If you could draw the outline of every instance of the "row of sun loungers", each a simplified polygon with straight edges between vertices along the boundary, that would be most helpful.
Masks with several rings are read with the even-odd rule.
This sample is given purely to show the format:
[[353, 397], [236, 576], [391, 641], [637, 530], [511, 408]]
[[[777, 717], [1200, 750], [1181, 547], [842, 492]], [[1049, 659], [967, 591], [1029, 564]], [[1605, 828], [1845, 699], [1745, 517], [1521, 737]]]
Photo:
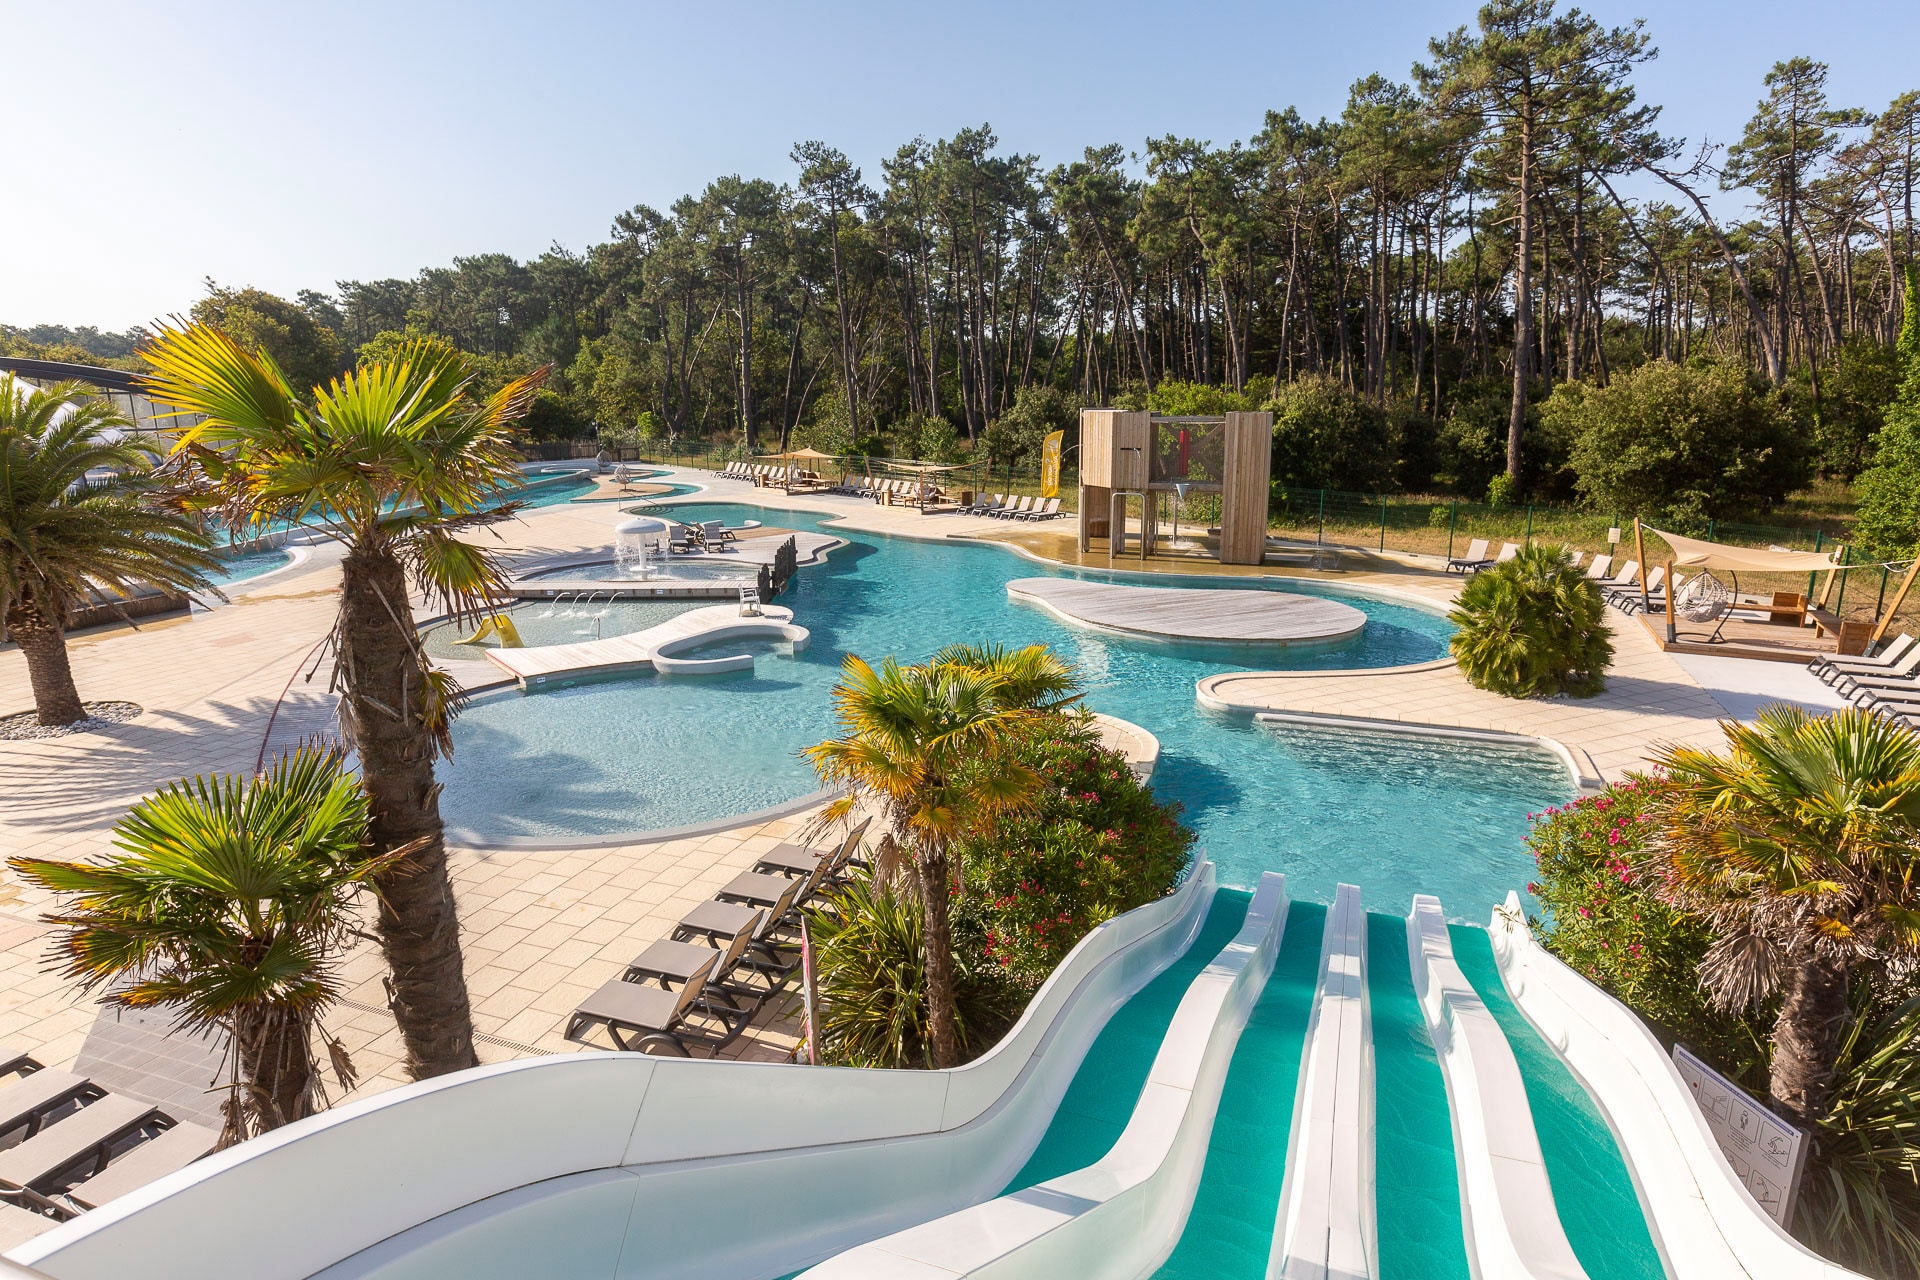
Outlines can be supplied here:
[[1504, 563], [1516, 557], [1520, 549], [1519, 544], [1509, 542], [1504, 543], [1498, 555], [1490, 558], [1488, 554], [1489, 544], [1488, 539], [1472, 539], [1465, 555], [1449, 559], [1445, 568], [1450, 572], [1470, 573], [1495, 564]]
[[578, 1006], [568, 1021], [565, 1038], [583, 1043], [593, 1027], [603, 1028], [618, 1050], [692, 1056], [695, 1048], [712, 1057], [736, 1039], [797, 968], [801, 912], [841, 885], [859, 861], [860, 841], [868, 824], [862, 821], [835, 849], [815, 850], [792, 844], [779, 845], [680, 920], [669, 938], [654, 942], [631, 961], [620, 978], [602, 986]]
[[[27, 1054], [0, 1048], [0, 1217], [6, 1228], [33, 1227], [28, 1215], [62, 1222], [187, 1165], [214, 1150], [220, 1134], [207, 1126], [178, 1121], [151, 1104], [108, 1091], [81, 1074], [45, 1066]], [[0, 1229], [0, 1237], [24, 1233]]]
[[1920, 728], [1920, 643], [1909, 633], [1901, 633], [1874, 657], [1825, 656], [1810, 664], [1808, 670], [1855, 705]]
[[1059, 497], [1046, 498], [1001, 494], [988, 495], [971, 505], [962, 509], [963, 514], [977, 515], [1023, 521], [1043, 521], [1061, 517]]

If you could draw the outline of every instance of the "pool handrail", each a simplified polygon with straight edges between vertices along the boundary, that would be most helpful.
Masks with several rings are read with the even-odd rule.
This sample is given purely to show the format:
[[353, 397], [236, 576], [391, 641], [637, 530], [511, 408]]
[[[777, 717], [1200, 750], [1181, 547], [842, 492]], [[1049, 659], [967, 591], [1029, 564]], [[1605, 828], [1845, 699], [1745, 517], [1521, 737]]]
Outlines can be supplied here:
[[[1202, 861], [1171, 895], [1101, 924], [1076, 945], [1000, 1043], [976, 1061], [947, 1071], [895, 1071], [587, 1053], [511, 1061], [403, 1086], [295, 1123], [222, 1152], [18, 1246], [8, 1257], [60, 1280], [121, 1280], [138, 1258], [140, 1280], [192, 1280], [240, 1274], [264, 1280], [404, 1274], [435, 1250], [459, 1254], [468, 1280], [508, 1280], [555, 1264], [534, 1245], [601, 1250], [581, 1264], [613, 1273], [623, 1258], [677, 1238], [727, 1193], [753, 1201], [756, 1213], [731, 1216], [726, 1233], [702, 1234], [701, 1275], [775, 1275], [995, 1194], [1028, 1158], [1086, 1051], [1112, 1012], [1198, 937], [1214, 895], [1214, 867]], [[578, 1234], [553, 1231], [559, 1218]]]
[[1455, 960], [1440, 902], [1430, 894], [1415, 894], [1407, 925], [1413, 984], [1442, 1069], [1453, 1125], [1456, 1163], [1462, 1186], [1461, 1209], [1475, 1280], [1586, 1280], [1587, 1276], [1562, 1228], [1518, 1062], [1501, 1028]]
[[1722, 1154], [1686, 1084], [1656, 1038], [1630, 1009], [1565, 965], [1535, 940], [1517, 894], [1510, 893], [1505, 904], [1495, 909], [1489, 926], [1496, 964], [1510, 997], [1562, 1059], [1605, 1116], [1632, 1174], [1650, 1225], [1677, 1280], [1744, 1276], [1759, 1280], [1862, 1280], [1857, 1274], [1816, 1254], [1794, 1238], [1757, 1204]]
[[1202, 1171], [1222, 1088], [1234, 1050], [1271, 974], [1287, 922], [1288, 904], [1283, 875], [1265, 873], [1237, 935], [1189, 985], [1169, 1024], [1127, 1125], [1110, 1150], [1095, 1164], [861, 1245], [804, 1272], [804, 1280], [872, 1280], [876, 1277], [978, 1277], [996, 1280], [1048, 1280], [1061, 1276], [1150, 1275], [1171, 1252], [1187, 1220]]

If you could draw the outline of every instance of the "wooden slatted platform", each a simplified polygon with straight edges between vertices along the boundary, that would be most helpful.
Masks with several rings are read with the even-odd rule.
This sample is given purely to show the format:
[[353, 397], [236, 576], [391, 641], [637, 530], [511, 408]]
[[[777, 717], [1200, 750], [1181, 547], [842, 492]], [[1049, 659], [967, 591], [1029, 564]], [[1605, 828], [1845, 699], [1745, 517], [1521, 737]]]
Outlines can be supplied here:
[[1353, 606], [1316, 596], [1265, 590], [1143, 587], [1065, 578], [1024, 578], [1007, 583], [1009, 598], [1042, 607], [1068, 620], [1100, 628], [1180, 640], [1250, 644], [1293, 644], [1340, 641], [1357, 634], [1366, 624], [1366, 614]]

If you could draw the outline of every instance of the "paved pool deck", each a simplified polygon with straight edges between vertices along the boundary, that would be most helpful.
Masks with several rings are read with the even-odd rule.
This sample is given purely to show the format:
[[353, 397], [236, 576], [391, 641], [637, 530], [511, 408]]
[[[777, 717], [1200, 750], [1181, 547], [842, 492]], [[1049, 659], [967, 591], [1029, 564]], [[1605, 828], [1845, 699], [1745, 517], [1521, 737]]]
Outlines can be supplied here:
[[[97, 629], [69, 639], [83, 698], [134, 701], [146, 710], [131, 722], [54, 740], [0, 743], [0, 854], [83, 858], [108, 851], [111, 826], [136, 800], [166, 782], [196, 773], [252, 771], [269, 741], [276, 750], [331, 725], [324, 665], [308, 680], [338, 604], [337, 552], [321, 549], [282, 571], [237, 585], [230, 605], [181, 617]], [[777, 843], [798, 838], [812, 815], [801, 813], [681, 838], [584, 849], [452, 850], [450, 857], [482, 1061], [582, 1050], [560, 1038], [567, 1012], [691, 908]], [[1766, 673], [1691, 672], [1628, 622], [1617, 628], [1619, 657], [1609, 693], [1589, 701], [1512, 702], [1472, 689], [1446, 664], [1383, 674], [1238, 674], [1214, 680], [1215, 695], [1249, 709], [1345, 715], [1546, 735], [1586, 753], [1606, 777], [1636, 765], [1658, 741], [1715, 741], [1719, 718], [1768, 696], [1809, 697], [1819, 686], [1797, 668], [1765, 663]], [[93, 1031], [113, 1017], [48, 968], [47, 896], [0, 869], [0, 1043], [30, 1050], [50, 1065], [72, 1065]], [[881, 506], [847, 497], [785, 494], [683, 471], [674, 477], [709, 486], [703, 498], [757, 500], [839, 515], [848, 531], [1005, 540], [1036, 558], [1077, 559], [1068, 521], [1038, 526]], [[347, 998], [326, 1019], [362, 1073], [353, 1098], [403, 1084], [398, 1036], [384, 1002], [381, 958], [364, 943], [344, 958]], [[620, 505], [596, 501], [535, 509], [484, 533], [517, 563], [611, 549]], [[1444, 605], [1460, 583], [1429, 566], [1355, 554], [1344, 558], [1345, 571], [1266, 570]], [[0, 715], [32, 706], [23, 657], [0, 645]], [[735, 1043], [739, 1055], [783, 1059], [794, 1045], [791, 1024], [771, 1022]], [[155, 1102], [203, 1088], [193, 1054], [151, 1077]], [[1240, 578], [1264, 571], [1156, 556], [1147, 570]], [[477, 678], [485, 664], [462, 664], [462, 678]]]

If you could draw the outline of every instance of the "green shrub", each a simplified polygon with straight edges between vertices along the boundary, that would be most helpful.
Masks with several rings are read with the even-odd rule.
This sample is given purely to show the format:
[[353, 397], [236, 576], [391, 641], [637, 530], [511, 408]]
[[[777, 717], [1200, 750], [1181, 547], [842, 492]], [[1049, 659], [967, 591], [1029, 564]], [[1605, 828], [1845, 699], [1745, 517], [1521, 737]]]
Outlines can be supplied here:
[[1811, 479], [1806, 426], [1755, 374], [1733, 363], [1711, 362], [1689, 365], [1655, 361], [1615, 376], [1605, 388], [1572, 382], [1559, 385], [1541, 409], [1543, 426], [1570, 439], [1570, 458], [1580, 499], [1595, 509], [1638, 512], [1665, 521], [1670, 513], [1717, 518], [1769, 508]]
[[1176, 416], [1203, 416], [1255, 409], [1255, 399], [1249, 394], [1234, 391], [1229, 387], [1167, 379], [1160, 383], [1144, 396], [1144, 407], [1157, 414]]
[[1274, 414], [1273, 476], [1278, 482], [1297, 488], [1327, 488], [1376, 493], [1392, 487], [1398, 452], [1395, 420], [1383, 409], [1335, 380], [1309, 377], [1282, 385], [1264, 407]]
[[1503, 471], [1495, 474], [1488, 481], [1485, 497], [1486, 505], [1497, 510], [1509, 507], [1517, 500], [1519, 489], [1517, 481], [1510, 475]]
[[1571, 567], [1564, 547], [1532, 543], [1513, 559], [1478, 572], [1467, 584], [1449, 617], [1458, 628], [1449, 647], [1463, 674], [1473, 685], [1513, 697], [1548, 696], [1564, 692], [1583, 697], [1601, 693], [1613, 652], [1604, 603], [1596, 584]]
[[1636, 774], [1604, 791], [1534, 815], [1528, 841], [1537, 865], [1536, 879], [1527, 886], [1546, 910], [1546, 916], [1528, 921], [1545, 948], [1649, 1021], [1664, 1042], [1681, 1041], [1729, 1074], [1765, 1088], [1765, 1055], [1758, 1031], [1744, 1018], [1715, 1011], [1694, 976], [1712, 937], [1698, 917], [1663, 903], [1655, 885], [1637, 871], [1644, 843], [1656, 833], [1669, 786], [1661, 775]]
[[1021, 987], [1036, 988], [1088, 931], [1111, 917], [1170, 893], [1187, 863], [1194, 834], [1178, 822], [1178, 805], [1158, 803], [1118, 754], [1101, 748], [1073, 718], [1060, 716], [1039, 727], [1015, 751], [1015, 758], [1048, 780], [1047, 790], [1034, 812], [1001, 821], [993, 832], [959, 844], [965, 900], [985, 928], [986, 957]]
[[[828, 909], [809, 913], [809, 928], [816, 947], [816, 971], [819, 994], [819, 1046], [823, 1062], [859, 1067], [926, 1068], [931, 1062], [922, 935], [924, 912], [912, 893], [859, 876], [835, 893]], [[958, 910], [953, 917], [956, 1018], [963, 1058], [970, 1058], [990, 1047], [1018, 1013], [1020, 994], [994, 964], [983, 960], [985, 944], [977, 917]]]

